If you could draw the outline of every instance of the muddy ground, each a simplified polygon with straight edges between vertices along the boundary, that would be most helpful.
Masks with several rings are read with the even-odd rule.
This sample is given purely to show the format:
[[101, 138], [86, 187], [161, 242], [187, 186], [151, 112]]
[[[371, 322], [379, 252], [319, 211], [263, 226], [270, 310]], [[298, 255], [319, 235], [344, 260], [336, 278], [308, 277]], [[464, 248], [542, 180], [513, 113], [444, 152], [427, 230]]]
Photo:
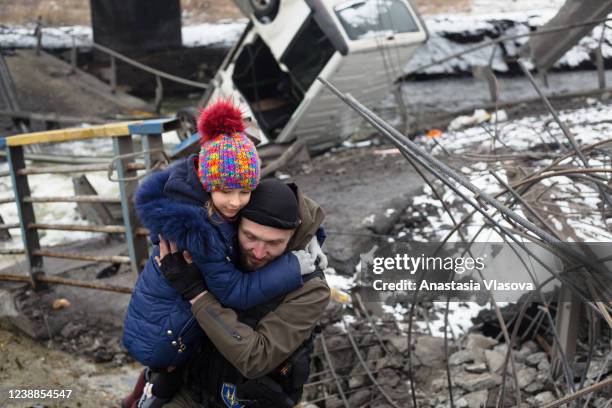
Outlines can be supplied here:
[[31, 339], [22, 334], [0, 329], [0, 384], [2, 384], [2, 394], [0, 398], [0, 406], [21, 407], [32, 407], [32, 402], [9, 401], [6, 397], [8, 389], [35, 389], [72, 390], [71, 398], [61, 401], [49, 401], [37, 406], [58, 407], [118, 407], [117, 396], [127, 394], [135, 382], [139, 368], [136, 364], [127, 364], [120, 366], [109, 364], [97, 364], [88, 359], [58, 350], [56, 342], [50, 341], [42, 343]]

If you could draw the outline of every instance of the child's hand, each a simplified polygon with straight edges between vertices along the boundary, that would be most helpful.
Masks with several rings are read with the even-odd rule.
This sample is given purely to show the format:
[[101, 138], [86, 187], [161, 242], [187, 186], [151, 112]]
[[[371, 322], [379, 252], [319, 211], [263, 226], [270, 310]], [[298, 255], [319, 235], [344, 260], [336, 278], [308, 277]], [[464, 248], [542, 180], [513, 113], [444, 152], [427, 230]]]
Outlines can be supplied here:
[[326, 269], [328, 266], [328, 261], [327, 257], [323, 252], [320, 246], [316, 236], [314, 236], [311, 240], [309, 244], [307, 245], [306, 250], [312, 256], [316, 263], [318, 260], [318, 264], [321, 269]]
[[314, 272], [316, 268], [315, 265], [315, 260], [311, 255], [311, 254], [304, 250], [299, 250], [295, 251], [290, 252], [297, 258], [300, 268], [301, 275], [305, 275]]

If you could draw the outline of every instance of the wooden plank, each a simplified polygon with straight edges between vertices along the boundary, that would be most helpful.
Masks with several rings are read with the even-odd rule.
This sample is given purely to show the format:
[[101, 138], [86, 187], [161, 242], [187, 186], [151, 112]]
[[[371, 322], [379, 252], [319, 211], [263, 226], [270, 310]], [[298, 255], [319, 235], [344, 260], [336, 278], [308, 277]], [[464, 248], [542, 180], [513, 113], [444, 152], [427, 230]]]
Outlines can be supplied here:
[[9, 227], [12, 226], [14, 227], [14, 225], [10, 225], [4, 224], [4, 220], [0, 214], [0, 241], [4, 241], [12, 239], [11, 238], [11, 236], [9, 232]]
[[35, 274], [44, 274], [42, 257], [35, 253], [40, 247], [39, 239], [37, 231], [26, 228], [28, 224], [36, 222], [34, 212], [33, 204], [24, 201], [24, 198], [30, 196], [30, 190], [27, 176], [21, 176], [17, 174], [19, 170], [25, 168], [25, 163], [23, 147], [19, 146], [8, 147], [8, 156], [9, 168], [11, 175], [15, 199], [18, 204], [17, 206], [20, 223], [21, 235], [29, 269], [30, 275], [33, 279]]
[[129, 125], [135, 122], [122, 122], [109, 124], [93, 126], [85, 128], [72, 128], [29, 133], [7, 137], [6, 142], [7, 146], [19, 146], [43, 143], [53, 143], [96, 138], [123, 136], [129, 136]]
[[[109, 203], [92, 203], [78, 202], [77, 207], [79, 212], [83, 218], [87, 219], [90, 223], [98, 225], [108, 225], [113, 224], [117, 221], [113, 216], [109, 208]], [[85, 195], [90, 196], [97, 195], [97, 192], [91, 184], [85, 175], [80, 175], [80, 176], [72, 178], [74, 189], [76, 195]]]

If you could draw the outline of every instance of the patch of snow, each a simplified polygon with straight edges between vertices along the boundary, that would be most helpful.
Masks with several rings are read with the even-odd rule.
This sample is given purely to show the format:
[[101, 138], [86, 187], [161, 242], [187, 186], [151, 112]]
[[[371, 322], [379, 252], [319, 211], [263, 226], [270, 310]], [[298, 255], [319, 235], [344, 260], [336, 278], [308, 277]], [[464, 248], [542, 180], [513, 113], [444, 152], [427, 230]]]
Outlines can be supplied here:
[[342, 147], [349, 148], [362, 148], [371, 146], [373, 142], [372, 140], [366, 140], [357, 142], [353, 142], [349, 140], [345, 140], [342, 144]]
[[[229, 47], [237, 41], [247, 24], [246, 20], [240, 20], [220, 23], [206, 23], [183, 26], [182, 32], [183, 46], [188, 47], [193, 47], [217, 45]], [[82, 26], [63, 26], [61, 27], [42, 27], [42, 46], [49, 49], [68, 48], [73, 47], [73, 41], [76, 46], [83, 47], [89, 47], [93, 40], [92, 27]], [[36, 48], [36, 38], [34, 34], [35, 25], [31, 24], [26, 26], [6, 25], [0, 25], [0, 48]]]
[[[469, 328], [473, 326], [471, 319], [476, 317], [480, 311], [488, 307], [479, 305], [475, 302], [449, 302], [448, 327], [448, 334], [450, 338], [457, 337], [462, 333], [466, 333]], [[433, 309], [429, 317], [429, 321], [421, 320], [415, 320], [414, 323], [421, 331], [426, 332], [430, 329], [434, 337], [444, 337], [444, 329], [445, 323], [444, 318], [446, 306], [446, 302], [442, 301], [435, 301]]]
[[231, 46], [237, 41], [246, 26], [246, 21], [237, 21], [218, 24], [220, 23], [204, 23], [195, 25], [183, 26], [182, 33], [183, 45], [186, 47], [192, 47], [218, 45]]
[[344, 291], [348, 291], [355, 286], [355, 277], [349, 277], [342, 275], [337, 274], [333, 268], [327, 268], [325, 271], [326, 280], [331, 289], [333, 288]]
[[[569, 145], [557, 124], [552, 124], [549, 115], [525, 117], [505, 122], [498, 127], [497, 141], [492, 135], [492, 130], [477, 126], [448, 131], [435, 142], [428, 138], [420, 138], [416, 141], [442, 158], [446, 157], [440, 145], [457, 157], [467, 154], [489, 154], [494, 150], [503, 147], [505, 155], [513, 153], [520, 156], [525, 151], [542, 151], [543, 144], [563, 143]], [[557, 207], [548, 209], [561, 215], [549, 217], [552, 226], [559, 231], [574, 230], [577, 239], [592, 242], [608, 242], [612, 240], [612, 233], [602, 224], [600, 211], [601, 201], [599, 191], [590, 184], [563, 176], [557, 176], [541, 180], [542, 187], [553, 187], [547, 200], [554, 200], [545, 205]], [[596, 143], [608, 139], [612, 131], [612, 110], [609, 105], [598, 103], [582, 108], [558, 112], [561, 119], [565, 122], [581, 145]], [[506, 173], [507, 162], [465, 160], [462, 165], [454, 165], [478, 188], [492, 196], [502, 191], [502, 187], [487, 169], [493, 169], [501, 179], [510, 182], [509, 177]], [[445, 236], [452, 221], [428, 189], [424, 189], [424, 193], [413, 198], [413, 206], [417, 208], [426, 204], [437, 211], [426, 216], [428, 225], [412, 228], [411, 234], [418, 240], [429, 233], [435, 234], [434, 240]], [[471, 239], [478, 233], [477, 242], [503, 242], [502, 236], [487, 226], [484, 232], [479, 232], [485, 221], [483, 214], [475, 213], [461, 231], [467, 239]], [[440, 183], [435, 183], [446, 203], [451, 206], [455, 220], [460, 220], [474, 209]], [[609, 165], [609, 156], [595, 152], [588, 157], [592, 167], [605, 167]], [[532, 171], [550, 165], [552, 159], [534, 160], [529, 165]], [[506, 228], [513, 227], [490, 208], [487, 212]], [[520, 216], [526, 219], [526, 215], [519, 205], [512, 208]], [[581, 167], [579, 163], [567, 159], [560, 164]], [[474, 195], [461, 186], [459, 189], [469, 197]], [[455, 234], [450, 241], [460, 240], [459, 234]]]
[[373, 225], [375, 220], [375, 214], [370, 214], [369, 216], [365, 217], [362, 221], [362, 225]]
[[[559, 8], [558, 2], [551, 3], [546, 6], [542, 4], [531, 8], [515, 7], [503, 7], [515, 2], [491, 2], [498, 3], [497, 7], [474, 6], [473, 9], [487, 10], [486, 13], [474, 14], [464, 14], [456, 13], [431, 16], [424, 18], [430, 34], [430, 40], [418, 49], [414, 56], [404, 67], [404, 72], [411, 72], [419, 67], [448, 56], [484, 44], [488, 41], [504, 36], [528, 34], [549, 21], [556, 13]], [[419, 72], [426, 74], [445, 74], [471, 72], [472, 67], [491, 65], [495, 72], [508, 72], [507, 62], [516, 58], [521, 46], [528, 41], [528, 37], [522, 37], [492, 46], [486, 46], [437, 65], [429, 67]], [[558, 68], [574, 68], [586, 63], [590, 63], [590, 52], [598, 46], [602, 27], [597, 26], [564, 55], [553, 67]], [[604, 58], [612, 58], [612, 30], [605, 30], [602, 48]], [[463, 38], [459, 42], [458, 37]]]
[[292, 177], [288, 174], [283, 173], [279, 171], [278, 170], [275, 174], [275, 177], [280, 180], [285, 180], [290, 178]]
[[470, 126], [487, 121], [491, 118], [491, 114], [482, 109], [475, 110], [473, 115], [469, 116], [459, 116], [452, 120], [448, 126], [448, 130], [457, 130], [464, 127]]

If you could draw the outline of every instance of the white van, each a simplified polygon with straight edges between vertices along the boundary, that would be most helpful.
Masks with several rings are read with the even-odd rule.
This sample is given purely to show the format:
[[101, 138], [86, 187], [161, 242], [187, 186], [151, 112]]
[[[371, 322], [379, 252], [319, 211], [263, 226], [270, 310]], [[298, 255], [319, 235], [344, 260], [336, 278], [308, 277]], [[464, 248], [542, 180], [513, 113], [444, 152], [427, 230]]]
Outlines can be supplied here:
[[355, 132], [361, 122], [355, 113], [315, 79], [320, 76], [330, 81], [343, 91], [350, 93], [367, 106], [374, 106], [390, 93], [395, 80], [389, 67], [403, 67], [419, 45], [426, 41], [428, 36], [425, 26], [414, 7], [406, 0], [236, 0], [237, 4], [249, 18], [249, 24], [222, 64], [199, 105], [203, 106], [219, 97], [231, 97], [249, 110], [261, 131], [264, 141], [287, 143], [299, 138], [305, 141], [310, 151], [319, 151], [335, 145]]

